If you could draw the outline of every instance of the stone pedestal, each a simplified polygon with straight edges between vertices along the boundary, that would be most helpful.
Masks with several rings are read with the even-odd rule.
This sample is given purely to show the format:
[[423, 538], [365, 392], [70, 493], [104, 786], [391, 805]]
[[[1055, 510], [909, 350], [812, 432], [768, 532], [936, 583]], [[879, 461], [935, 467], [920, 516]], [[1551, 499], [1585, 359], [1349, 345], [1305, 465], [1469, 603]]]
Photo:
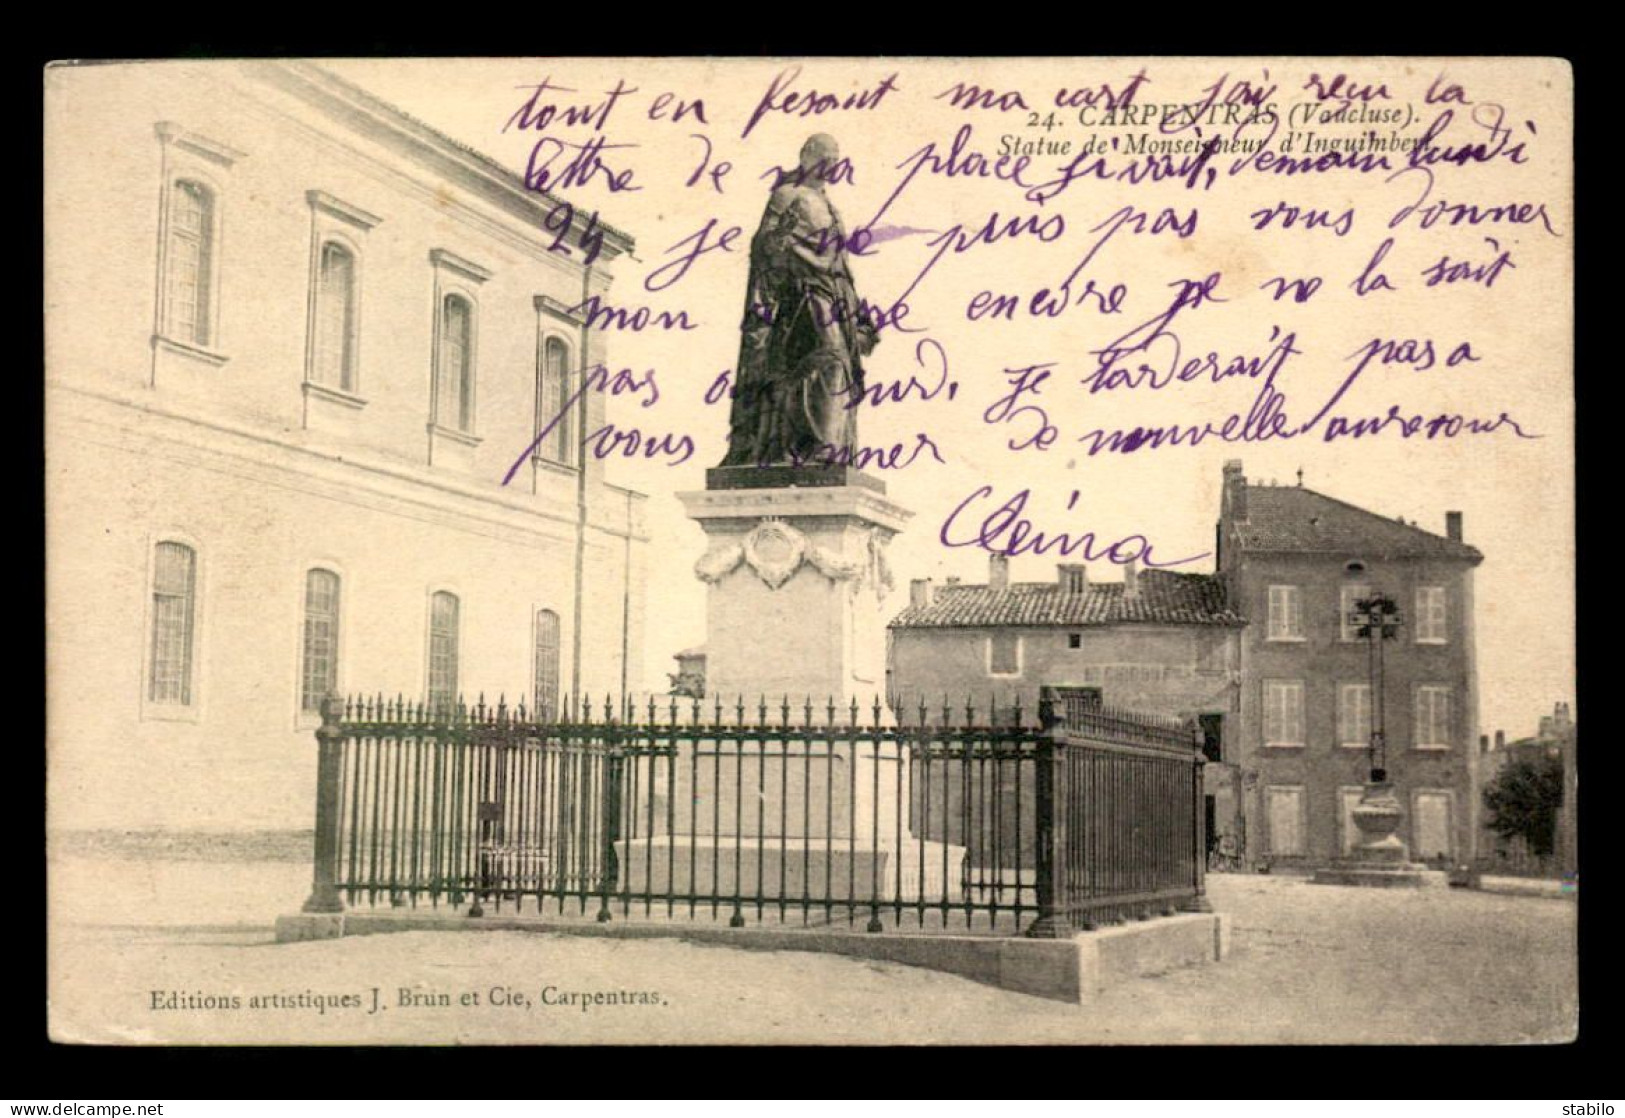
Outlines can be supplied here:
[[[741, 727], [741, 732], [679, 743], [670, 787], [672, 814], [649, 836], [616, 844], [621, 888], [687, 895], [857, 900], [962, 898], [961, 873], [966, 848], [917, 840], [909, 830], [908, 748], [877, 733], [896, 725], [885, 702], [886, 620], [898, 605], [885, 549], [912, 514], [886, 497], [884, 483], [846, 468], [744, 468], [708, 470], [706, 490], [679, 494], [688, 515], [702, 526], [709, 544], [693, 570], [707, 586], [706, 713]], [[761, 740], [748, 734], [758, 724], [770, 728]]]
[[886, 497], [883, 483], [845, 469], [746, 468], [708, 471], [706, 490], [679, 494], [688, 515], [704, 528], [709, 546], [694, 568], [707, 587], [706, 694], [722, 697], [725, 715], [742, 695], [751, 721], [762, 696], [775, 718], [785, 695], [797, 722], [810, 698], [816, 721], [827, 721], [828, 703], [834, 702], [838, 721], [846, 725], [855, 699], [862, 725], [873, 725], [873, 705], [885, 692], [885, 625], [896, 587], [886, 557], [887, 545], [913, 514]]
[[1421, 887], [1428, 883], [1425, 867], [1410, 862], [1406, 845], [1396, 832], [1403, 820], [1403, 809], [1390, 782], [1373, 782], [1367, 784], [1361, 803], [1351, 814], [1362, 837], [1351, 861], [1316, 870], [1312, 883], [1351, 885], [1371, 887]]

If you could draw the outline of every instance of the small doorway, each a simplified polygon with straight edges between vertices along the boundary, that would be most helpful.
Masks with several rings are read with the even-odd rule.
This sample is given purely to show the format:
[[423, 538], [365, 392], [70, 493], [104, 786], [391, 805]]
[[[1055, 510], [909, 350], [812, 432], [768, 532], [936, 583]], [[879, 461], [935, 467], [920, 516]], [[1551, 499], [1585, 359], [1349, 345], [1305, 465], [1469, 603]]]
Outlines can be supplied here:
[[1216, 798], [1212, 795], [1205, 795], [1204, 800], [1204, 829], [1206, 853], [1210, 860], [1218, 845], [1219, 839], [1217, 834], [1216, 819]]

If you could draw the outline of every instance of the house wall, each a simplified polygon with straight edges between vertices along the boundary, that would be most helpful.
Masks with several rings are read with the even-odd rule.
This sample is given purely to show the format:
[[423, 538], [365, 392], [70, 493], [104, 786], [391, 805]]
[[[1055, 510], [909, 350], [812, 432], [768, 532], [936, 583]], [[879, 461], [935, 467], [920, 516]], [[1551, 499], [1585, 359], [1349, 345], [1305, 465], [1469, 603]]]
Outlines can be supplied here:
[[[1245, 773], [1250, 838], [1247, 857], [1255, 862], [1271, 850], [1268, 788], [1302, 788], [1305, 832], [1304, 854], [1293, 859], [1272, 854], [1271, 862], [1317, 864], [1341, 855], [1344, 829], [1340, 790], [1358, 788], [1368, 779], [1368, 750], [1346, 747], [1337, 740], [1338, 684], [1368, 684], [1370, 654], [1366, 641], [1340, 641], [1341, 586], [1355, 581], [1393, 595], [1406, 622], [1396, 639], [1385, 642], [1383, 698], [1387, 772], [1408, 812], [1400, 833], [1416, 854], [1433, 855], [1417, 849], [1417, 795], [1432, 792], [1447, 792], [1451, 802], [1452, 859], [1471, 856], [1476, 826], [1477, 686], [1474, 674], [1472, 568], [1465, 563], [1360, 556], [1247, 555], [1228, 568], [1233, 603], [1253, 620], [1243, 634], [1238, 757]], [[1275, 679], [1304, 681], [1304, 743], [1300, 748], [1264, 745], [1263, 698], [1265, 681]], [[1451, 689], [1451, 726], [1447, 749], [1419, 748], [1413, 725], [1417, 685], [1445, 685]], [[1304, 636], [1301, 642], [1268, 640], [1268, 586], [1293, 585], [1300, 587]], [[1414, 619], [1417, 586], [1447, 587], [1447, 642], [1437, 645], [1417, 643]], [[1344, 570], [1349, 561], [1364, 562], [1366, 570], [1355, 575]]]
[[[1103, 703], [1151, 712], [1183, 716], [1206, 712], [1230, 713], [1234, 704], [1235, 672], [1239, 667], [1237, 630], [1218, 626], [1186, 627], [1137, 624], [1070, 628], [1054, 627], [1009, 629], [1020, 638], [1020, 671], [1014, 676], [994, 675], [989, 671], [988, 646], [993, 630], [982, 628], [921, 627], [892, 629], [890, 694], [900, 719], [914, 715], [922, 698], [933, 715], [939, 713], [945, 696], [961, 712], [968, 698], [983, 711], [991, 700], [1004, 710], [1019, 700], [1026, 719], [1035, 719], [1041, 686], [1101, 687]], [[1082, 646], [1071, 649], [1068, 636], [1078, 634]]]
[[[46, 166], [54, 187], [47, 254], [48, 642], [52, 826], [300, 827], [310, 823], [315, 766], [313, 718], [298, 711], [305, 571], [319, 565], [341, 575], [339, 689], [425, 697], [429, 595], [447, 589], [461, 599], [459, 686], [467, 697], [531, 696], [536, 610], [560, 615], [560, 691], [639, 689], [647, 556], [641, 497], [606, 484], [596, 459], [578, 469], [523, 458], [535, 434], [538, 344], [554, 332], [593, 361], [605, 358], [602, 340], [559, 312], [609, 283], [603, 261], [590, 273], [546, 249], [540, 210], [394, 136], [387, 114], [332, 100], [276, 67], [162, 64], [99, 68], [96, 82], [55, 71]], [[217, 334], [201, 352], [156, 340], [162, 190], [178, 173], [204, 175], [217, 193]], [[347, 400], [306, 387], [314, 230], [343, 235], [359, 257], [358, 380]], [[147, 701], [153, 548], [165, 538], [185, 542], [198, 553], [191, 704], [165, 709]], [[463, 284], [477, 304], [474, 439], [450, 439], [429, 431], [437, 284]], [[378, 221], [365, 229], [311, 204], [311, 190]], [[489, 273], [478, 282], [435, 260], [435, 249]], [[226, 156], [201, 156], [175, 137], [202, 137]], [[602, 421], [603, 397], [589, 396], [588, 429]], [[588, 579], [577, 590], [577, 544]]]
[[[1204, 787], [1214, 801], [1212, 843], [1240, 835], [1239, 769], [1231, 762], [1239, 692], [1240, 630], [1228, 626], [1135, 625], [1013, 628], [1008, 631], [1020, 637], [1020, 672], [1014, 676], [994, 676], [989, 670], [990, 629], [933, 627], [891, 629], [890, 691], [893, 710], [904, 724], [917, 720], [922, 700], [931, 723], [940, 722], [945, 696], [955, 722], [963, 721], [967, 700], [974, 704], [981, 722], [991, 702], [1003, 718], [1019, 700], [1025, 725], [1035, 725], [1042, 686], [1100, 687], [1103, 704], [1184, 718], [1208, 713], [1224, 715], [1222, 760], [1205, 766]], [[1019, 815], [1012, 802], [1003, 813], [1004, 820], [1034, 819], [1033, 791], [1026, 787]], [[949, 793], [949, 838], [959, 808]], [[1071, 634], [1080, 636], [1080, 648], [1070, 647]], [[1006, 850], [1014, 846], [1009, 835], [1003, 839]]]

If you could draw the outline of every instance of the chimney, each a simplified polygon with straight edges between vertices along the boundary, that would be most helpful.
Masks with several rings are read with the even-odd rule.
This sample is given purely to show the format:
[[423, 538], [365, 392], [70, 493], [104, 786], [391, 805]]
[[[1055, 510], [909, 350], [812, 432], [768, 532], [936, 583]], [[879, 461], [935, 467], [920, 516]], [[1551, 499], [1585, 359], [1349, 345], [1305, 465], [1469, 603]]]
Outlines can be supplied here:
[[990, 553], [988, 587], [991, 592], [998, 593], [1007, 591], [1009, 583], [1009, 556], [1001, 553]]
[[1446, 524], [1446, 535], [1451, 541], [1461, 542], [1463, 538], [1463, 514], [1459, 511], [1447, 511], [1445, 516]]
[[1505, 747], [1505, 730], [1497, 730], [1495, 733], [1495, 748], [1497, 752], [1504, 751]]
[[1246, 480], [1243, 470], [1243, 465], [1241, 459], [1232, 459], [1225, 462], [1223, 468], [1224, 486], [1222, 500], [1222, 515], [1234, 520], [1247, 520]]
[[910, 606], [916, 608], [928, 608], [933, 604], [935, 587], [931, 579], [915, 579], [910, 581]]
[[1489, 736], [1486, 734], [1480, 734], [1479, 739], [1480, 751], [1482, 755], [1489, 752]]
[[1082, 594], [1088, 591], [1088, 581], [1086, 565], [1082, 564], [1057, 564], [1057, 581], [1062, 592], [1068, 594]]
[[1124, 592], [1126, 600], [1138, 600], [1140, 592], [1138, 578], [1137, 561], [1130, 558], [1124, 566]]

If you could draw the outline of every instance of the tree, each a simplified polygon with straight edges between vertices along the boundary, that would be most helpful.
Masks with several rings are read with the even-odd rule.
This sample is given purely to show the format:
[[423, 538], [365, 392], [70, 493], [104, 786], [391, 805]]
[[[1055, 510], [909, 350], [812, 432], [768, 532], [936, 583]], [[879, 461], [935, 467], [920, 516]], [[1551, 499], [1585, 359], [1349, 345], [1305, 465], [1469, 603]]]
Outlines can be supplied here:
[[1560, 757], [1546, 756], [1536, 760], [1521, 758], [1510, 761], [1483, 792], [1483, 801], [1488, 814], [1486, 825], [1496, 834], [1507, 839], [1522, 838], [1530, 852], [1537, 857], [1546, 858], [1553, 854], [1556, 816], [1563, 799], [1563, 772]]

